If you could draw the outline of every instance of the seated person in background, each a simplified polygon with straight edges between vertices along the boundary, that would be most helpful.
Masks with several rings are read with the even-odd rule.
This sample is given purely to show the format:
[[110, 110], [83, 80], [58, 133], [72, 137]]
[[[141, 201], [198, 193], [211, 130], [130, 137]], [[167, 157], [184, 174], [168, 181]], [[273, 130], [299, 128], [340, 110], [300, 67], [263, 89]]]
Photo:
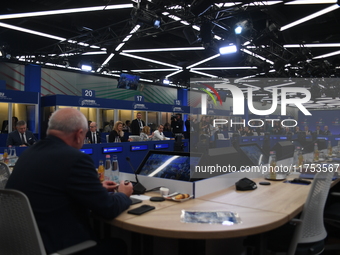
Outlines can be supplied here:
[[283, 135], [288, 135], [293, 133], [291, 132], [289, 127], [285, 127], [283, 131], [282, 132]]
[[131, 127], [130, 129], [131, 124], [130, 120], [126, 120], [125, 123], [125, 125], [123, 125], [123, 131], [126, 132], [131, 133]]
[[242, 136], [253, 136], [253, 132], [248, 128], [250, 127], [245, 127], [244, 130], [244, 135]]
[[91, 144], [96, 144], [101, 143], [101, 134], [98, 130], [97, 132], [97, 123], [95, 122], [91, 122], [89, 127], [90, 129], [86, 134], [86, 138], [88, 139]]
[[332, 135], [328, 128], [328, 126], [324, 126], [323, 134], [326, 135]]
[[117, 121], [114, 125], [113, 129], [109, 134], [109, 142], [125, 142], [129, 140], [124, 137], [124, 132], [122, 131], [123, 127], [123, 122], [121, 121]]
[[[8, 132], [9, 126], [8, 120], [4, 120], [3, 122], [2, 133], [10, 133]], [[12, 130], [9, 132], [15, 131], [16, 129], [16, 125], [18, 121], [18, 118], [14, 116], [12, 118]]]
[[319, 125], [317, 127], [316, 125], [316, 130], [315, 133], [314, 131], [315, 135], [322, 135], [323, 133], [323, 132], [320, 127]]
[[140, 139], [141, 141], [145, 141], [150, 140], [153, 136], [154, 135], [149, 135], [150, 133], [150, 127], [148, 126], [144, 126], [140, 134]]
[[307, 125], [306, 127], [305, 125], [304, 129], [304, 133], [305, 131], [306, 135], [311, 135], [312, 134]]
[[17, 122], [16, 126], [16, 130], [8, 134], [8, 136], [6, 146], [22, 146], [20, 147], [30, 146], [34, 144], [36, 142], [36, 138], [35, 137], [31, 131], [27, 130], [27, 126], [25, 121], [21, 120]]
[[[39, 141], [22, 153], [7, 183], [6, 188], [19, 190], [28, 197], [46, 250], [49, 254], [87, 240], [93, 240], [95, 236], [90, 225], [90, 211], [94, 214], [107, 220], [111, 220], [129, 207], [131, 203], [129, 197], [133, 191], [132, 184], [125, 185], [122, 181], [118, 188], [118, 192], [111, 195], [108, 191], [112, 191], [116, 188], [117, 184], [111, 181], [100, 182], [94, 163], [90, 156], [80, 151], [88, 128], [88, 124], [85, 117], [80, 111], [70, 108], [64, 108], [53, 113], [50, 119], [46, 138]], [[118, 254], [125, 251], [120, 242], [114, 242], [113, 247], [102, 249], [103, 245], [98, 241], [97, 246], [78, 254], [98, 255]], [[117, 251], [122, 247], [124, 251]]]
[[169, 124], [168, 122], [164, 124], [164, 126], [163, 131], [166, 132], [171, 132], [171, 127], [170, 122]]
[[282, 128], [279, 122], [275, 122], [271, 132], [273, 135], [280, 135], [282, 132]]
[[109, 124], [105, 126], [103, 132], [108, 133], [112, 131], [113, 130], [114, 122], [113, 120], [110, 120]]
[[296, 126], [294, 132], [292, 133], [297, 134], [301, 131], [300, 130], [299, 126]]
[[153, 136], [153, 140], [174, 140], [174, 138], [169, 138], [164, 136], [163, 131], [164, 126], [161, 123], [158, 127], [158, 128], [155, 132], [154, 130]]
[[245, 132], [242, 126], [240, 126], [237, 128], [237, 132], [240, 136], [244, 136]]

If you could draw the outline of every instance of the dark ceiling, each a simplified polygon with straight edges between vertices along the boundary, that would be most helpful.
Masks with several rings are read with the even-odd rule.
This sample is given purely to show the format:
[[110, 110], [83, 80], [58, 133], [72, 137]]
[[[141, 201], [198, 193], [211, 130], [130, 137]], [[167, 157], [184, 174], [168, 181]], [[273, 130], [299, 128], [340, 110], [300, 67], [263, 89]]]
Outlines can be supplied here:
[[[209, 77], [208, 75], [225, 78], [255, 75], [262, 77], [339, 77], [340, 54], [324, 58], [315, 57], [340, 50], [340, 9], [336, 2], [325, 0], [326, 4], [310, 4], [288, 5], [289, 1], [279, 1], [275, 4], [265, 4], [268, 2], [238, 1], [214, 1], [162, 0], [142, 1], [138, 4], [134, 1], [84, 0], [80, 1], [70, 0], [13, 0], [0, 4], [0, 44], [4, 53], [4, 61], [18, 61], [17, 56], [26, 56], [20, 60], [45, 65], [49, 63], [79, 68], [80, 63], [90, 63], [93, 67], [94, 73], [118, 74], [122, 71], [138, 75], [143, 79], [151, 81], [161, 80], [166, 76], [176, 84], [188, 85], [189, 78]], [[134, 4], [128, 8], [87, 12], [16, 18], [9, 18], [2, 15], [88, 7], [118, 5], [121, 4]], [[219, 54], [218, 50], [222, 43], [236, 42], [240, 49], [237, 53], [219, 56], [190, 68], [190, 66], [200, 61]], [[334, 10], [288, 29], [281, 31], [285, 25], [332, 6]], [[52, 39], [19, 31], [6, 27], [8, 25], [28, 29], [67, 39], [68, 40]], [[198, 50], [164, 50], [156, 52], [126, 52], [126, 50], [161, 48], [203, 47]], [[248, 30], [235, 37], [234, 25], [241, 20], [248, 20]], [[116, 52], [117, 47], [129, 34], [136, 24], [142, 25], [138, 31]], [[307, 44], [320, 44], [339, 43], [333, 47], [311, 47]], [[155, 28], [149, 22], [153, 19], [161, 19], [160, 28]], [[106, 53], [98, 55], [82, 55], [86, 53], [100, 50]], [[143, 69], [170, 69], [175, 70], [167, 71], [137, 71]], [[111, 53], [115, 54], [105, 66], [101, 66]], [[137, 59], [126, 54], [150, 59], [154, 62]], [[193, 24], [201, 28], [200, 32], [192, 28]], [[161, 64], [154, 61], [164, 62], [177, 67]], [[218, 70], [208, 70], [213, 67], [224, 67]], [[287, 45], [298, 44], [301, 46], [292, 48]], [[179, 21], [174, 20], [171, 15], [178, 17]], [[252, 69], [241, 69], [240, 67], [252, 67]], [[267, 61], [254, 56], [264, 57]], [[69, 39], [78, 43], [69, 43]], [[188, 22], [184, 25], [181, 21]], [[171, 75], [178, 70], [177, 74]]]

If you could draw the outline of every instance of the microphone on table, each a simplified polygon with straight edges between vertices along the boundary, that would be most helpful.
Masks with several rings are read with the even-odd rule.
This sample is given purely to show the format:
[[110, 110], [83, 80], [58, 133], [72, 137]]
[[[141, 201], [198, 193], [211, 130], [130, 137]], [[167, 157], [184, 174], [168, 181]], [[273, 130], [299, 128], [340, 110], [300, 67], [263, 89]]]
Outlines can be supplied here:
[[133, 194], [144, 194], [146, 190], [146, 188], [139, 182], [136, 171], [135, 170], [130, 161], [130, 157], [126, 157], [126, 160], [129, 164], [132, 170], [135, 175], [136, 182], [131, 184], [133, 184]]

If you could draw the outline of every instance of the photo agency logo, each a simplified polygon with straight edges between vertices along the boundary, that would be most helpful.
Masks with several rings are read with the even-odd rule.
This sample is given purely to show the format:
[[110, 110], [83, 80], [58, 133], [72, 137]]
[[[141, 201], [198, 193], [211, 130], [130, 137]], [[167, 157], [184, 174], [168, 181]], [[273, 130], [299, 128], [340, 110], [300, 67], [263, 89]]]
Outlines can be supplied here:
[[[244, 86], [250, 82], [246, 80], [239, 81], [235, 79], [233, 85], [228, 79], [218, 80], [211, 79], [211, 81], [198, 81], [191, 84], [191, 88], [196, 88], [196, 90], [202, 91], [200, 98], [200, 110], [199, 114], [204, 115], [208, 114], [208, 109], [212, 107], [209, 101], [212, 101], [216, 107], [219, 103], [221, 110], [233, 109], [230, 112], [230, 116], [240, 116], [241, 118], [247, 114], [252, 114], [260, 117], [257, 119], [251, 119], [246, 121], [244, 117], [241, 122], [231, 118], [230, 119], [214, 118], [213, 122], [213, 126], [228, 124], [232, 127], [234, 125], [240, 125], [252, 127], [262, 127], [266, 121], [271, 121], [273, 126], [275, 121], [280, 121], [283, 127], [294, 127], [298, 125], [298, 121], [292, 118], [282, 119], [263, 118], [264, 116], [268, 117], [272, 114], [286, 116], [288, 106], [297, 109], [307, 116], [311, 116], [311, 113], [305, 108], [304, 104], [310, 101], [311, 97], [311, 93], [306, 87], [281, 86], [277, 85], [265, 87], [261, 87], [261, 80], [257, 80], [257, 86], [251, 85]], [[258, 100], [259, 91], [265, 91], [266, 95], [270, 98], [270, 109], [259, 109], [255, 106]], [[225, 94], [226, 90], [232, 99], [232, 105], [224, 104], [221, 96], [222, 90]], [[252, 126], [254, 122], [260, 123], [259, 126]], [[266, 84], [268, 83], [263, 79], [263, 83]], [[280, 110], [278, 114], [278, 109]]]

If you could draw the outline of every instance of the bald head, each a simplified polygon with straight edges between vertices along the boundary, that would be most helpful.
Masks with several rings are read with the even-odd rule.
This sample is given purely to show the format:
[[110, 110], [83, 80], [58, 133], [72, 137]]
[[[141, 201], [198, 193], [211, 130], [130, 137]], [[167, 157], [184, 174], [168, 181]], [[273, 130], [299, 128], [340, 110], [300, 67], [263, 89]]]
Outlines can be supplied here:
[[53, 135], [58, 137], [66, 143], [71, 146], [76, 148], [80, 148], [82, 147], [85, 136], [88, 129], [88, 124], [86, 119], [84, 115], [79, 111], [75, 109], [71, 108], [65, 108], [57, 111], [53, 113], [49, 120], [47, 132], [48, 135]]
[[79, 111], [75, 109], [71, 108], [64, 108], [54, 112], [49, 120], [48, 127], [48, 131], [47, 129], [48, 135], [51, 130], [57, 130], [62, 132], [66, 134], [69, 134], [81, 129], [87, 130], [88, 126], [87, 121], [84, 115]]

